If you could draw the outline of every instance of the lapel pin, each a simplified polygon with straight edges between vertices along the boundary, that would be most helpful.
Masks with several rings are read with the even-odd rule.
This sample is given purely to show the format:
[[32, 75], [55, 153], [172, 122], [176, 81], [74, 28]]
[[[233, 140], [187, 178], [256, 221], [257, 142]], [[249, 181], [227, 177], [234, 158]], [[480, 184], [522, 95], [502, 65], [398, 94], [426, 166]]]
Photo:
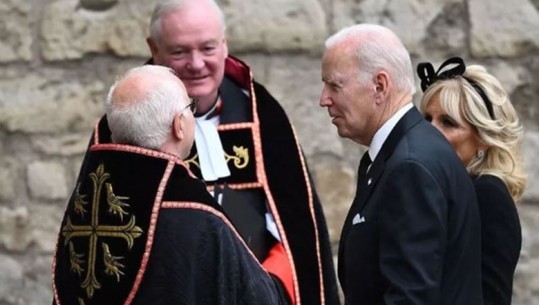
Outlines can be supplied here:
[[370, 185], [372, 182], [372, 178], [369, 178], [367, 182], [367, 185]]

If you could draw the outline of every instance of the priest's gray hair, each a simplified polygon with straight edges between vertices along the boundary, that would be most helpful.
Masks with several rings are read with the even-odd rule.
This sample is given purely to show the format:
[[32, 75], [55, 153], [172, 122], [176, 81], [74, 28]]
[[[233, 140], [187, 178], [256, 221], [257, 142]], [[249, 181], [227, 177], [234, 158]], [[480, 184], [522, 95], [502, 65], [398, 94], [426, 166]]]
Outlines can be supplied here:
[[159, 150], [169, 137], [174, 119], [189, 102], [184, 88], [172, 69], [166, 67], [154, 65], [145, 65], [130, 70], [123, 76], [116, 81], [109, 91], [106, 100], [106, 115], [114, 143], [127, 144]]
[[338, 32], [327, 39], [325, 43], [326, 50], [338, 44], [351, 44], [355, 49], [355, 54], [358, 64], [357, 68], [358, 74], [358, 79], [361, 84], [367, 84], [377, 72], [386, 71], [397, 89], [403, 92], [414, 94], [416, 90], [414, 82], [414, 73], [409, 53], [398, 37], [389, 29], [381, 25], [369, 24], [358, 24], [343, 29]]
[[225, 17], [223, 12], [215, 0], [160, 0], [155, 6], [150, 20], [149, 29], [149, 35], [151, 39], [157, 43], [160, 43], [161, 34], [160, 30], [161, 24], [161, 19], [165, 14], [176, 11], [180, 11], [191, 1], [204, 1], [208, 3], [213, 12], [215, 17], [218, 18], [220, 24], [221, 24], [223, 35], [226, 30], [226, 26]]

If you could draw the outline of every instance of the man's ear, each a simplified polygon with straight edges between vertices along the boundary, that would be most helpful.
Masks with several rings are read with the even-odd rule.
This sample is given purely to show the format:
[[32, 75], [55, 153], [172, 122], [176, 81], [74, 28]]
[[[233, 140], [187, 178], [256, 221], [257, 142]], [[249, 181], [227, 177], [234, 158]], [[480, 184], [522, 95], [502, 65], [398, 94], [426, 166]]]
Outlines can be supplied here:
[[228, 55], [228, 47], [227, 40], [226, 36], [224, 37], [223, 38], [224, 50], [225, 58], [228, 57], [229, 53]]
[[151, 37], [147, 37], [146, 40], [148, 46], [152, 55], [152, 58], [156, 59], [155, 58], [158, 51], [158, 48], [156, 43]]
[[379, 71], [374, 77], [375, 88], [375, 92], [376, 96], [383, 97], [387, 96], [388, 92], [389, 82], [389, 78], [388, 74], [384, 71]]
[[173, 138], [180, 141], [183, 140], [184, 136], [184, 131], [183, 133], [184, 127], [184, 122], [182, 119], [182, 114], [179, 114], [174, 117], [172, 124], [172, 128], [171, 133]]

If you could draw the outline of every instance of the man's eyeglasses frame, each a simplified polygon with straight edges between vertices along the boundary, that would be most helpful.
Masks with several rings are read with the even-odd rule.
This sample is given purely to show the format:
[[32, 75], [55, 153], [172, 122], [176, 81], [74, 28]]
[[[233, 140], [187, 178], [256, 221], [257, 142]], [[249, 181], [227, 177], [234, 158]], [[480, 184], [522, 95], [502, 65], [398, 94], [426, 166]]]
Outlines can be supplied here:
[[191, 97], [190, 96], [190, 100], [191, 102], [183, 108], [181, 109], [180, 113], [184, 113], [182, 112], [189, 108], [192, 113], [195, 114], [196, 110], [197, 110], [198, 100], [197, 98]]

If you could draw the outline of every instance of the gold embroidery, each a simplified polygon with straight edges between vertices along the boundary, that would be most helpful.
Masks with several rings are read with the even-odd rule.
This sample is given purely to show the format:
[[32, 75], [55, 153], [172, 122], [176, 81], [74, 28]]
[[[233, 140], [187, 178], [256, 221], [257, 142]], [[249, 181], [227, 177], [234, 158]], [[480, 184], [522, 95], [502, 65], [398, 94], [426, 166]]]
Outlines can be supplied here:
[[123, 257], [116, 256], [112, 256], [110, 252], [109, 247], [106, 243], [102, 243], [103, 252], [105, 269], [105, 273], [109, 275], [115, 275], [118, 283], [120, 280], [120, 275], [124, 275], [124, 273], [119, 269], [124, 267], [125, 266], [117, 261], [123, 258]]
[[75, 212], [83, 217], [86, 212], [88, 212], [84, 209], [84, 205], [88, 204], [87, 203], [87, 202], [83, 200], [85, 199], [86, 195], [80, 195], [79, 191], [80, 187], [80, 182], [77, 186], [75, 193], [74, 204], [74, 208]]
[[114, 194], [112, 186], [110, 183], [106, 183], [107, 197], [107, 202], [109, 207], [108, 212], [114, 215], [118, 215], [120, 218], [122, 222], [123, 220], [123, 215], [127, 215], [128, 213], [123, 210], [123, 207], [129, 207], [129, 204], [126, 203], [120, 200], [127, 200], [130, 198], [128, 197], [118, 196]]
[[195, 154], [192, 158], [184, 160], [184, 162], [190, 166], [192, 164], [198, 167], [199, 169], [200, 167], [200, 166], [198, 162], [197, 163], [198, 155], [199, 154]]
[[[93, 183], [92, 212], [91, 225], [73, 225], [69, 215], [66, 221], [66, 225], [62, 229], [62, 234], [65, 238], [64, 243], [65, 247], [69, 242], [71, 267], [72, 271], [81, 274], [85, 270], [80, 266], [85, 262], [81, 259], [84, 255], [76, 253], [73, 244], [70, 240], [74, 238], [89, 237], [89, 250], [88, 257], [87, 272], [81, 286], [86, 292], [88, 298], [92, 298], [96, 289], [100, 289], [101, 285], [97, 279], [95, 270], [97, 250], [98, 237], [108, 237], [121, 238], [125, 240], [129, 249], [131, 249], [134, 243], [134, 239], [140, 237], [143, 232], [141, 228], [135, 225], [135, 216], [132, 216], [127, 224], [118, 226], [104, 225], [100, 225], [98, 217], [99, 205], [103, 184], [111, 176], [104, 169], [104, 165], [100, 164], [95, 172], [92, 172], [89, 176]], [[129, 214], [123, 209], [130, 206], [127, 203], [120, 201], [129, 199], [128, 197], [116, 196], [110, 183], [106, 183], [108, 210], [108, 214], [117, 215], [123, 222], [123, 216]], [[125, 266], [118, 262], [122, 257], [112, 255], [107, 244], [102, 243], [105, 269], [105, 273], [110, 276], [116, 276], [117, 281], [120, 281], [120, 276], [125, 274], [120, 270]], [[79, 198], [80, 207], [86, 203], [82, 204], [85, 195], [78, 194], [79, 185], [77, 189], [75, 200]], [[75, 204], [75, 212], [80, 213], [78, 214], [87, 212], [80, 208]], [[79, 298], [79, 303], [83, 300]]]
[[85, 305], [84, 300], [80, 298], [78, 298], [78, 301], [79, 305]]
[[[233, 150], [236, 155], [230, 155], [225, 152], [225, 159], [227, 163], [232, 159], [234, 166], [238, 169], [243, 169], [248, 165], [249, 161], [249, 152], [248, 154], [249, 149], [242, 146], [233, 146]], [[197, 161], [198, 159], [198, 154], [196, 154], [189, 159], [184, 160], [185, 163], [189, 164], [189, 166], [193, 165], [199, 168], [201, 167]]]
[[[233, 146], [233, 150], [235, 154], [235, 156], [231, 156], [225, 153], [227, 164], [230, 159], [234, 160], [234, 165], [239, 169], [245, 168], [249, 162], [249, 159], [248, 148], [244, 148], [243, 146]], [[243, 159], [243, 164], [242, 162]]]
[[83, 254], [79, 254], [75, 252], [73, 243], [69, 241], [69, 246], [70, 260], [71, 270], [81, 276], [81, 272], [85, 271], [84, 270], [80, 265], [84, 264], [84, 260], [82, 260]]

